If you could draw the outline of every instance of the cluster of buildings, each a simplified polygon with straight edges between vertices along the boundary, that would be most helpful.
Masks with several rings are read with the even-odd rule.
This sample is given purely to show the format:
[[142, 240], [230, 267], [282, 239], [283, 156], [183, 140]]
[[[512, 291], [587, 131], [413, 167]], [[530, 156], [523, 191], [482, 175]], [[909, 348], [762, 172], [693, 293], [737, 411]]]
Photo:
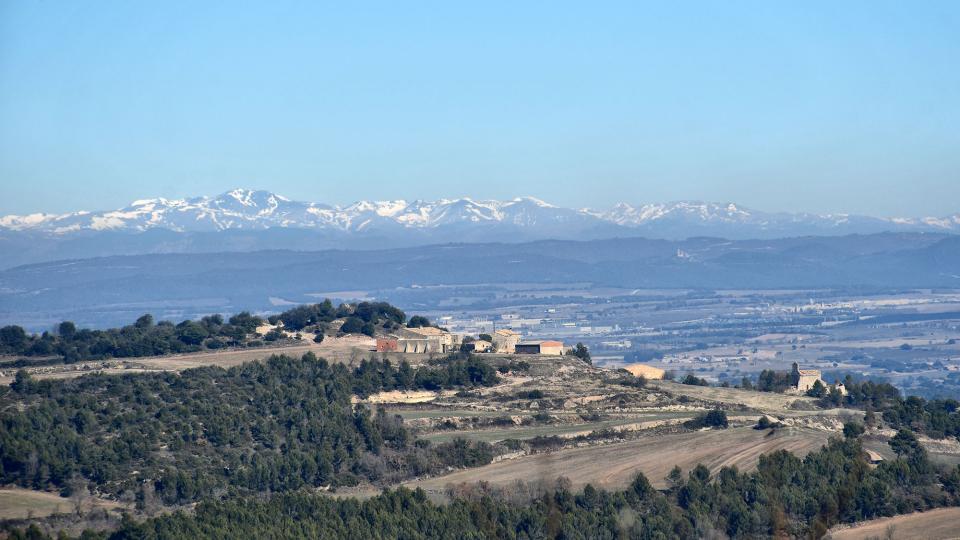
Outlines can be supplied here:
[[448, 353], [462, 350], [478, 353], [486, 353], [560, 355], [564, 354], [564, 345], [562, 341], [548, 340], [523, 341], [521, 334], [511, 329], [501, 329], [488, 334], [483, 334], [480, 339], [458, 335], [437, 327], [419, 327], [417, 328], [400, 328], [394, 334], [376, 339], [376, 351], [381, 352], [422, 353]]
[[376, 351], [381, 352], [426, 353], [445, 353], [459, 350], [461, 342], [457, 335], [448, 332], [442, 329], [433, 327], [419, 327], [415, 328], [399, 328], [395, 334], [382, 338], [376, 338]]

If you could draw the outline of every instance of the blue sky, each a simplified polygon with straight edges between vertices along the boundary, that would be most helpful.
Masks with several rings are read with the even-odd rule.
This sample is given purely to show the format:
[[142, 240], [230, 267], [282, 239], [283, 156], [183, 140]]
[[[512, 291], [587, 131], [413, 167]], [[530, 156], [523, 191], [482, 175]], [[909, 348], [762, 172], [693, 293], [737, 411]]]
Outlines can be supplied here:
[[388, 2], [69, 2], [9, 0], [0, 3], [0, 214], [114, 208], [140, 197], [215, 194], [238, 186], [268, 189], [298, 199], [343, 203], [359, 199], [535, 196], [567, 206], [604, 206], [617, 201], [645, 202], [687, 199], [730, 201], [766, 210], [841, 211], [887, 215], [942, 215], [960, 212], [960, 2]]

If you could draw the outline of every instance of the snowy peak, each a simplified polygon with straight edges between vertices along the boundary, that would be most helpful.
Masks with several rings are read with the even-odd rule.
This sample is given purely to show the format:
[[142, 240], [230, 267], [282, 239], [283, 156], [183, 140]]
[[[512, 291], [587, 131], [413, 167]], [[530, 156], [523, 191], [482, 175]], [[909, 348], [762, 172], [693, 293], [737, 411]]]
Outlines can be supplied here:
[[469, 231], [473, 238], [482, 238], [494, 227], [522, 234], [527, 238], [578, 238], [600, 234], [626, 234], [664, 238], [680, 238], [703, 235], [744, 238], [899, 231], [960, 232], [960, 214], [945, 217], [899, 218], [879, 218], [841, 214], [769, 213], [748, 209], [731, 202], [719, 203], [692, 201], [640, 204], [619, 203], [608, 209], [574, 209], [559, 207], [533, 197], [521, 197], [506, 201], [472, 199], [468, 197], [430, 201], [418, 200], [360, 201], [344, 206], [295, 201], [268, 191], [237, 188], [216, 196], [181, 199], [154, 198], [137, 200], [118, 210], [61, 214], [41, 213], [0, 217], [0, 231], [30, 231], [62, 236], [82, 231], [116, 231], [137, 232], [159, 229], [181, 232], [213, 232], [231, 230], [265, 230], [275, 228], [291, 228], [347, 234], [402, 234], [406, 229], [438, 234], [436, 241], [456, 240]]
[[599, 214], [609, 221], [623, 225], [638, 225], [657, 220], [684, 219], [707, 222], [712, 221], [723, 221], [741, 223], [753, 221], [758, 217], [756, 213], [738, 206], [733, 203], [710, 203], [685, 201], [680, 202], [647, 204], [637, 207], [624, 203], [617, 204], [610, 211]]

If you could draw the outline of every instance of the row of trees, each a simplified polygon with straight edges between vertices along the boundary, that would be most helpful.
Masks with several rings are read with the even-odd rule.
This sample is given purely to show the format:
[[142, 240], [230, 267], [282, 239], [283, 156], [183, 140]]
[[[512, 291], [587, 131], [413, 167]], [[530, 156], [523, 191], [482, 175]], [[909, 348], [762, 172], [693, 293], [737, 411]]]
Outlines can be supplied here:
[[398, 390], [436, 390], [460, 387], [491, 386], [500, 381], [496, 370], [488, 364], [473, 356], [465, 353], [459, 353], [448, 356], [431, 368], [425, 367], [414, 369], [405, 359], [396, 367], [387, 359], [380, 360], [374, 359], [364, 360], [354, 369], [353, 376], [354, 383], [353, 392], [358, 395], [365, 396], [381, 391]]
[[[266, 321], [247, 312], [242, 312], [226, 319], [220, 315], [210, 315], [197, 320], [186, 320], [176, 324], [168, 321], [155, 322], [152, 315], [143, 315], [130, 325], [106, 330], [78, 329], [72, 321], [61, 322], [54, 330], [32, 335], [20, 326], [7, 326], [0, 328], [0, 355], [39, 356], [59, 356], [68, 362], [109, 358], [136, 357], [183, 353], [234, 346], [246, 346], [260, 343], [253, 332]], [[378, 327], [392, 328], [406, 322], [406, 316], [403, 311], [385, 302], [364, 302], [334, 306], [328, 299], [318, 304], [299, 306], [267, 318], [271, 324], [283, 323], [284, 329], [295, 332], [312, 327], [321, 337], [333, 320], [344, 319], [340, 333], [373, 335]], [[426, 326], [430, 324], [425, 317], [415, 316], [409, 321], [412, 326]], [[283, 337], [283, 333], [274, 331], [265, 336], [265, 341], [274, 341]]]
[[242, 312], [226, 320], [220, 315], [211, 315], [195, 321], [187, 320], [177, 324], [167, 321], [155, 322], [153, 316], [148, 314], [140, 317], [131, 325], [106, 330], [78, 329], [73, 322], [67, 321], [60, 323], [54, 332], [44, 332], [40, 334], [29, 334], [20, 326], [7, 326], [0, 329], [0, 354], [27, 356], [59, 356], [68, 362], [116, 357], [136, 357], [189, 352], [244, 344], [247, 338], [263, 321], [247, 312]]
[[41, 489], [58, 488], [68, 493], [76, 476], [83, 478], [98, 492], [112, 497], [135, 497], [144, 504], [152, 494], [165, 504], [181, 504], [218, 494], [293, 490], [303, 487], [351, 485], [362, 479], [386, 483], [451, 467], [481, 464], [492, 460], [492, 449], [484, 443], [450, 443], [436, 446], [412, 439], [399, 417], [350, 405], [353, 392], [493, 384], [497, 373], [479, 369], [470, 358], [455, 358], [443, 366], [412, 369], [406, 364], [395, 370], [389, 362], [367, 361], [355, 369], [325, 361], [309, 353], [298, 359], [277, 355], [262, 363], [251, 363], [228, 369], [205, 367], [182, 372], [114, 376], [90, 375], [70, 380], [34, 380], [21, 370], [12, 385], [0, 392], [0, 483]]

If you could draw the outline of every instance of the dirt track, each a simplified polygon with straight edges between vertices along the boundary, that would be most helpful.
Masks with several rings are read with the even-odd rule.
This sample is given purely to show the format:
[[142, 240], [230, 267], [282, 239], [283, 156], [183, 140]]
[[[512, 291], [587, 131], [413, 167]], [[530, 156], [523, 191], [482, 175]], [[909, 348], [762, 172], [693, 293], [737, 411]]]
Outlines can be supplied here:
[[679, 465], [686, 472], [701, 462], [715, 472], [724, 466], [736, 466], [743, 470], [754, 468], [760, 455], [784, 448], [802, 456], [822, 446], [830, 433], [822, 431], [802, 428], [784, 430], [768, 437], [766, 432], [744, 427], [720, 430], [651, 436], [631, 441], [607, 445], [576, 448], [504, 461], [474, 469], [458, 471], [449, 475], [413, 482], [408, 485], [438, 490], [450, 483], [485, 481], [495, 484], [506, 485], [518, 479], [526, 481], [545, 480], [550, 481], [561, 475], [569, 478], [575, 486], [588, 483], [608, 489], [622, 488], [629, 483], [636, 472], [643, 472], [655, 487], [665, 487], [664, 479], [674, 465]]
[[960, 538], [960, 508], [953, 507], [932, 510], [925, 512], [872, 520], [851, 528], [832, 530], [827, 537], [833, 540], [863, 540], [870, 537], [885, 538], [889, 526], [894, 526], [892, 539], [897, 540], [950, 540]]

